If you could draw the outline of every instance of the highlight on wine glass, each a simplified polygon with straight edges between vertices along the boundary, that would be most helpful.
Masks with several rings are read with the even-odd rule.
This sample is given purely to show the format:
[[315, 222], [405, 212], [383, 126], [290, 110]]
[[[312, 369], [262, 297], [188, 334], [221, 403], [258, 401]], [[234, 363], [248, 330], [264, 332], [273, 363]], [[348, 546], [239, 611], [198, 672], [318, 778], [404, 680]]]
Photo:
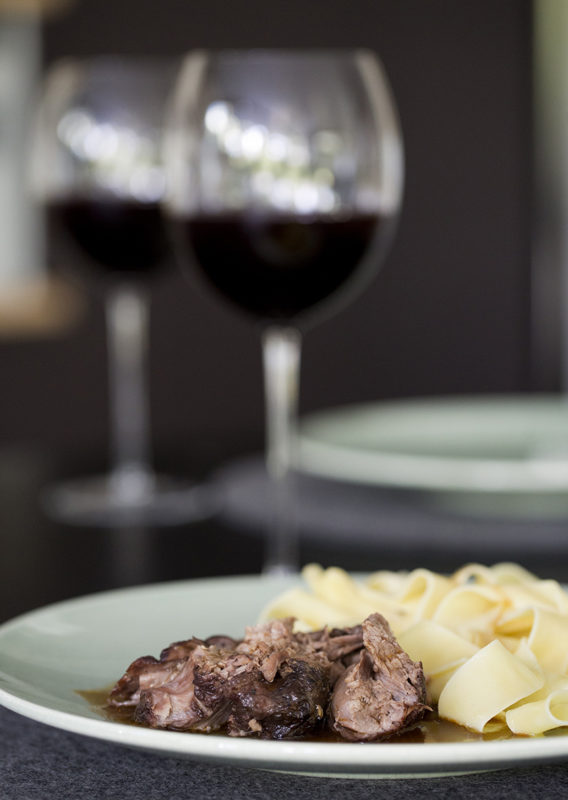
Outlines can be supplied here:
[[[151, 283], [149, 279], [167, 264], [167, 237], [160, 205], [165, 189], [165, 174], [161, 155], [165, 101], [177, 70], [175, 60], [102, 57], [59, 61], [51, 67], [45, 79], [32, 150], [32, 189], [46, 207], [51, 232], [69, 242], [73, 252], [73, 269], [90, 284], [104, 292], [108, 343], [111, 426], [111, 466], [108, 474], [72, 480], [50, 488], [44, 495], [48, 513], [70, 523], [99, 525], [174, 524], [203, 516], [209, 507], [204, 490], [156, 473], [152, 467], [147, 376], [147, 352]], [[62, 402], [72, 403], [73, 376]]]
[[403, 177], [403, 148], [395, 104], [383, 69], [376, 55], [367, 51], [251, 50], [190, 53], [183, 62], [172, 97], [165, 141], [167, 183], [166, 204], [183, 262], [223, 298], [261, 324], [267, 417], [267, 465], [274, 489], [273, 504], [274, 521], [269, 534], [266, 571], [286, 571], [297, 567], [297, 537], [293, 522], [293, 496], [291, 487], [302, 331], [356, 296], [376, 274], [391, 240], [402, 199]]

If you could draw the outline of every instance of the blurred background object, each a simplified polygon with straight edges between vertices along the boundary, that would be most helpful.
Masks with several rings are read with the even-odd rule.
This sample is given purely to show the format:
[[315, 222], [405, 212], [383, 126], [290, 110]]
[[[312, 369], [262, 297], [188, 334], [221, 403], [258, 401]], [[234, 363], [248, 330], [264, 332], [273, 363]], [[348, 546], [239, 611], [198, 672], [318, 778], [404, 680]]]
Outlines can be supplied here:
[[568, 388], [568, 241], [566, 221], [568, 213], [568, 71], [568, 5], [562, 0], [534, 0], [533, 70], [534, 192], [532, 227], [534, 236], [532, 282], [532, 320], [531, 335], [535, 382], [537, 386], [557, 385], [565, 394]]
[[49, 71], [43, 83], [30, 155], [32, 192], [47, 213], [49, 244], [63, 239], [63, 258], [69, 262], [70, 276], [104, 299], [109, 373], [110, 428], [110, 463], [102, 474], [72, 478], [51, 488], [45, 497], [47, 511], [62, 522], [99, 525], [178, 524], [203, 517], [196, 488], [157, 473], [153, 467], [151, 423], [148, 407], [147, 353], [149, 340], [152, 290], [168, 260], [169, 243], [161, 209], [166, 183], [162, 154], [167, 100], [178, 69], [178, 59], [103, 57], [59, 60]]
[[62, 10], [71, 4], [65, 0], [0, 0], [0, 337], [22, 336], [52, 333], [73, 322], [80, 308], [78, 299], [68, 286], [50, 278], [46, 269], [43, 229], [41, 214], [30, 197], [28, 183], [29, 131], [33, 116], [37, 87], [42, 72], [42, 15]]
[[[285, 0], [193, 0], [161, 0], [159, 10], [148, 0], [115, 0], [101, 8], [100, 0], [78, 0], [59, 14], [42, 18], [38, 33], [43, 51], [39, 73], [63, 56], [128, 55], [180, 56], [192, 48], [301, 47], [366, 47], [379, 53], [396, 98], [404, 139], [407, 177], [400, 226], [379, 278], [355, 302], [310, 332], [303, 354], [301, 416], [346, 405], [434, 398], [563, 395], [565, 260], [563, 118], [564, 0], [480, 0], [456, 3], [451, 0]], [[0, 336], [0, 511], [6, 540], [3, 575], [27, 585], [26, 604], [53, 598], [53, 578], [38, 562], [55, 565], [72, 557], [78, 566], [68, 576], [65, 593], [147, 580], [259, 569], [262, 549], [256, 532], [264, 523], [263, 491], [257, 461], [233, 466], [232, 458], [259, 453], [263, 446], [262, 365], [257, 333], [246, 319], [205, 293], [192, 291], [172, 258], [172, 268], [154, 294], [150, 357], [151, 403], [157, 467], [204, 475], [221, 467], [234, 534], [212, 527], [168, 531], [167, 536], [148, 531], [72, 535], [54, 527], [44, 527], [32, 500], [48, 477], [101, 468], [107, 462], [108, 420], [103, 301], [83, 296], [84, 314], [56, 336]], [[557, 575], [559, 555], [568, 548], [564, 520], [496, 519], [453, 509], [408, 504], [415, 496], [361, 484], [343, 485], [344, 495], [312, 475], [301, 486], [306, 537], [301, 557], [352, 567], [432, 565], [437, 570], [452, 569], [466, 559], [527, 557], [529, 567]], [[50, 241], [46, 255], [47, 275], [60, 276], [66, 261], [57, 241]]]
[[[407, 188], [399, 231], [380, 278], [354, 304], [312, 332], [305, 347], [301, 413], [346, 403], [425, 395], [530, 391], [534, 386], [530, 356], [532, 33], [532, 4], [527, 0], [484, 1], [457, 4], [447, 0], [338, 0], [334, 2], [244, 2], [163, 0], [156, 15], [154, 3], [117, 0], [102, 13], [98, 0], [80, 0], [63, 13], [43, 20], [41, 30], [45, 65], [64, 55], [94, 55], [104, 52], [157, 55], [178, 55], [193, 47], [300, 46], [366, 46], [379, 51], [399, 106], [407, 156]], [[260, 449], [263, 439], [261, 362], [256, 333], [245, 320], [207, 296], [194, 295], [190, 303], [183, 277], [174, 269], [154, 298], [155, 335], [151, 344], [152, 406], [158, 460], [190, 461], [200, 445], [221, 460], [236, 452]], [[107, 428], [103, 304], [91, 300], [80, 326], [56, 340], [1, 341], [0, 443], [28, 443], [73, 462], [89, 452], [91, 462], [104, 463]], [[559, 375], [551, 375], [545, 388], [556, 389]]]

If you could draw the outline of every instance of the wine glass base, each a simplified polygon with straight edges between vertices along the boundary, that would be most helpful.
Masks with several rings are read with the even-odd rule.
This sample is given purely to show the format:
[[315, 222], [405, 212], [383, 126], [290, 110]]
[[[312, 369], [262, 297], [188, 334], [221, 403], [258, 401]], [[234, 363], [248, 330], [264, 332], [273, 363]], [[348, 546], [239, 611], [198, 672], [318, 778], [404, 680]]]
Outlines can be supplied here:
[[41, 502], [46, 514], [57, 521], [73, 525], [98, 527], [163, 526], [174, 526], [201, 520], [214, 515], [216, 506], [213, 491], [208, 485], [187, 483], [163, 476], [149, 476], [143, 484], [126, 485], [109, 474], [68, 481], [46, 488], [41, 497]]

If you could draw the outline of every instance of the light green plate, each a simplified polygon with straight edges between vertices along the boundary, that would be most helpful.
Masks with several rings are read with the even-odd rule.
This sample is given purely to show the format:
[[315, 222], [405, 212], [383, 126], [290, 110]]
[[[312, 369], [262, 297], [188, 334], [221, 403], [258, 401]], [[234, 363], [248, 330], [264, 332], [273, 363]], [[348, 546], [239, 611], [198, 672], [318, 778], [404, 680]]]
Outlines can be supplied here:
[[153, 730], [121, 724], [104, 719], [76, 692], [111, 686], [134, 658], [144, 654], [158, 654], [164, 645], [194, 634], [201, 637], [220, 632], [241, 636], [245, 626], [255, 622], [264, 604], [294, 580], [260, 577], [238, 577], [163, 584], [98, 594], [60, 603], [26, 614], [0, 627], [0, 702], [14, 711], [49, 725], [122, 745], [213, 763], [328, 776], [371, 777], [408, 777], [422, 775], [451, 774], [568, 759], [568, 737], [479, 742], [415, 744], [405, 743], [367, 744], [257, 740]]
[[498, 510], [548, 515], [568, 513], [568, 400], [558, 396], [490, 396], [425, 399], [344, 407], [312, 415], [303, 421], [300, 432], [298, 469], [307, 473], [359, 483], [426, 491], [445, 504], [491, 511]]

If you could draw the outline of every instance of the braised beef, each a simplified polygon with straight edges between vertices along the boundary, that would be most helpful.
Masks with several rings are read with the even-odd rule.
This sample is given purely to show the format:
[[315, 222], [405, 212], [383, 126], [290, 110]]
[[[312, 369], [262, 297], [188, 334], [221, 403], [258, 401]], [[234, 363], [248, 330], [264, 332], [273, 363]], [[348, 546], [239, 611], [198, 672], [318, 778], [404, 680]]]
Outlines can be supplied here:
[[386, 619], [379, 614], [373, 614], [363, 622], [363, 638], [364, 646], [356, 663], [346, 669], [334, 686], [329, 709], [331, 728], [347, 739], [355, 741], [377, 741], [399, 733], [414, 725], [424, 714], [427, 709], [425, 680], [421, 664], [412, 661], [397, 643]]
[[299, 642], [324, 652], [331, 663], [330, 681], [332, 686], [343, 673], [346, 667], [358, 659], [361, 650], [363, 646], [363, 626], [360, 625], [345, 629], [331, 629], [325, 628], [314, 632], [294, 634]]
[[178, 730], [190, 730], [213, 712], [203, 710], [194, 700], [194, 667], [192, 655], [185, 658], [172, 660], [159, 665], [164, 679], [159, 682], [151, 669], [140, 676], [140, 685], [139, 700], [134, 713], [135, 721], [154, 727], [167, 728]]
[[153, 685], [158, 686], [167, 681], [168, 677], [172, 671], [172, 666], [160, 666], [169, 662], [186, 658], [200, 645], [214, 645], [218, 647], [227, 648], [236, 646], [236, 640], [226, 636], [212, 636], [205, 640], [194, 637], [188, 640], [176, 642], [170, 645], [161, 652], [159, 661], [152, 656], [143, 656], [133, 661], [113, 689], [108, 700], [110, 706], [136, 706], [140, 699], [140, 677], [144, 675], [146, 687]]
[[198, 653], [194, 679], [195, 697], [208, 708], [229, 708], [226, 720], [227, 732], [234, 736], [258, 735], [262, 738], [281, 738], [304, 735], [322, 723], [330, 689], [330, 662], [325, 653], [317, 650], [308, 643], [300, 643], [293, 633], [293, 620], [289, 618], [247, 628], [244, 639], [221, 661], [216, 664], [210, 662]]
[[113, 706], [133, 706], [135, 721], [153, 727], [180, 730], [210, 732], [222, 729], [232, 736], [252, 736], [275, 739], [304, 736], [313, 733], [329, 720], [334, 729], [347, 739], [370, 740], [383, 737], [407, 728], [424, 713], [424, 678], [420, 665], [412, 663], [395, 641], [385, 620], [374, 614], [361, 625], [346, 629], [324, 629], [310, 633], [293, 633], [293, 618], [278, 620], [247, 628], [242, 641], [218, 635], [204, 640], [194, 638], [174, 643], [162, 651], [159, 661], [148, 655], [133, 662], [111, 692], [108, 703]]
[[140, 676], [148, 667], [153, 666], [159, 663], [153, 656], [142, 656], [133, 661], [124, 674], [115, 685], [108, 699], [109, 705], [117, 707], [122, 706], [136, 706], [140, 699], [139, 686], [139, 680]]
[[273, 679], [269, 682], [257, 668], [234, 671], [224, 686], [220, 684], [219, 676], [212, 673], [205, 674], [200, 670], [196, 671], [195, 682], [195, 695], [206, 702], [212, 697], [224, 697], [230, 709], [225, 721], [227, 732], [233, 736], [247, 736], [256, 735], [262, 738], [280, 739], [308, 734], [323, 724], [324, 714], [330, 691], [328, 668], [303, 660], [291, 658], [284, 661]]

